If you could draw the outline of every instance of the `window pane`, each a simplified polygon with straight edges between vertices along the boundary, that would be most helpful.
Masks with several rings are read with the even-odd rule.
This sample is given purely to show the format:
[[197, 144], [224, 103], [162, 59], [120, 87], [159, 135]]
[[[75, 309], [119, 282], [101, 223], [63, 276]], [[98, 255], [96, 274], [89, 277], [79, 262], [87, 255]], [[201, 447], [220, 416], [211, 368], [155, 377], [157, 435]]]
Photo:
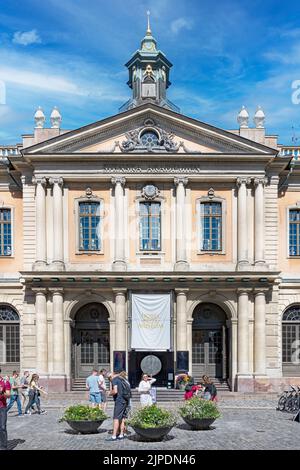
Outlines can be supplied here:
[[19, 362], [20, 360], [20, 353], [19, 330], [19, 325], [13, 324], [11, 325], [7, 325], [5, 326], [6, 330], [6, 362], [8, 363], [12, 363]]
[[199, 249], [206, 251], [217, 251], [221, 250], [222, 222], [222, 204], [217, 202], [202, 202], [201, 205], [201, 219], [202, 245]]
[[159, 251], [161, 248], [160, 244], [161, 234], [161, 204], [156, 202], [141, 202], [140, 205], [140, 250], [145, 251]]
[[11, 241], [12, 243], [11, 222], [11, 210], [9, 209], [0, 209], [0, 256], [11, 256], [12, 252], [12, 246]]
[[101, 228], [100, 207], [100, 203], [96, 202], [80, 202], [79, 205], [79, 249], [86, 251], [99, 251], [101, 248]]

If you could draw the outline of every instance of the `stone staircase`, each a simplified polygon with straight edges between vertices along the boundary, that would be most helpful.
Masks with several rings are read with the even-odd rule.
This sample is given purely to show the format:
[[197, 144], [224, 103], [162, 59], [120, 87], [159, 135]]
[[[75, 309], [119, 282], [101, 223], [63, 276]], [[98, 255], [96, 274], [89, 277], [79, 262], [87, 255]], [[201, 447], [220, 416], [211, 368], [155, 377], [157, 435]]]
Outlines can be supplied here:
[[[180, 390], [172, 389], [161, 388], [157, 387], [157, 400], [164, 402], [173, 400], [182, 399], [184, 391]], [[79, 378], [74, 380], [72, 387], [72, 392], [86, 392], [85, 383], [85, 378]], [[212, 379], [216, 386], [218, 392], [231, 392], [227, 381], [221, 381], [221, 379], [215, 378], [217, 379]], [[137, 389], [132, 389], [132, 401], [139, 401], [139, 395]], [[200, 379], [195, 378], [195, 382], [200, 382]]]

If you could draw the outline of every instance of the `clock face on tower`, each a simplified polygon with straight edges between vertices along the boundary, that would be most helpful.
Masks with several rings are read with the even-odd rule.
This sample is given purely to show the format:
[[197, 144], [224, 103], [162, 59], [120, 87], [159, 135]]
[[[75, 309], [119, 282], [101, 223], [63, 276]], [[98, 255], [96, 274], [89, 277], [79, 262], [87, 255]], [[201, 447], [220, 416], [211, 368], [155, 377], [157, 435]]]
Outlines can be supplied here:
[[147, 50], [147, 51], [151, 51], [154, 50], [154, 46], [152, 42], [145, 42], [143, 48]]

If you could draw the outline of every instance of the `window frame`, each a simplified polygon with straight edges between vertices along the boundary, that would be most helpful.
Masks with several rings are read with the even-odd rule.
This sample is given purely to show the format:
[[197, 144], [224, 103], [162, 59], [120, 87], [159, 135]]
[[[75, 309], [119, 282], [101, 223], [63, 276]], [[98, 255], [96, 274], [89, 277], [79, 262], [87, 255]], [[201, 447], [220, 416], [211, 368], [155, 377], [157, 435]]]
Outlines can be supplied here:
[[[76, 238], [75, 255], [86, 255], [90, 256], [95, 255], [104, 255], [104, 240], [103, 236], [104, 232], [104, 201], [101, 197], [93, 196], [91, 197], [81, 197], [75, 199], [75, 228]], [[80, 249], [80, 203], [99, 203], [100, 229], [100, 250], [86, 250]]]
[[[298, 210], [300, 214], [300, 201], [297, 201], [295, 204], [291, 205], [286, 208], [286, 219], [287, 227], [286, 232], [287, 238], [286, 242], [287, 258], [290, 259], [300, 259], [300, 254], [298, 255], [291, 255], [290, 252], [290, 211], [293, 210]], [[300, 237], [299, 239], [299, 248], [300, 246]], [[300, 234], [300, 228], [299, 230], [299, 236]]]
[[0, 210], [10, 210], [11, 212], [11, 219], [10, 224], [11, 222], [11, 254], [9, 255], [0, 254], [0, 259], [3, 258], [5, 259], [14, 258], [14, 224], [15, 208], [9, 205], [4, 205], [0, 207]]
[[[196, 199], [196, 212], [197, 222], [196, 220], [197, 228], [197, 254], [200, 255], [226, 255], [226, 199], [218, 196], [208, 197], [210, 196], [204, 196]], [[221, 203], [221, 250], [205, 250], [201, 249], [203, 242], [203, 226], [201, 212], [201, 203]]]
[[[162, 206], [161, 201], [143, 199], [139, 201], [138, 206], [138, 218], [139, 232], [138, 242], [139, 252], [144, 253], [160, 253], [162, 249]], [[160, 248], [158, 249], [147, 249], [143, 250], [141, 246], [142, 236], [140, 227], [141, 225], [141, 213], [140, 208], [142, 204], [146, 205], [151, 206], [151, 204], [159, 204], [160, 209], [159, 213], [159, 217], [157, 217], [159, 220], [159, 244]], [[151, 217], [151, 216], [147, 217], [150, 221]], [[149, 241], [153, 240], [150, 237]], [[150, 232], [151, 234], [151, 230], [149, 230]]]
[[[4, 321], [0, 320], [0, 327], [3, 327], [3, 335], [2, 340], [3, 344], [1, 364], [6, 365], [15, 364], [19, 364], [21, 359], [21, 335], [20, 337], [21, 329], [21, 321], [19, 313], [18, 313], [14, 307], [9, 304], [2, 303], [1, 302], [0, 307], [6, 307], [10, 309], [18, 316], [18, 320], [6, 320]], [[7, 362], [8, 351], [7, 350], [7, 327], [11, 327], [12, 326], [18, 326], [18, 350], [19, 356], [17, 361], [9, 362]]]
[[[136, 231], [137, 235], [136, 240], [136, 256], [140, 257], [147, 256], [147, 258], [155, 258], [160, 257], [165, 255], [164, 246], [164, 241], [165, 237], [164, 236], [166, 229], [165, 202], [165, 198], [159, 194], [154, 199], [148, 200], [141, 195], [142, 188], [146, 185], [144, 183], [139, 192], [139, 196], [135, 198], [135, 209]], [[161, 250], [151, 250], [153, 251], [145, 250], [146, 251], [140, 250], [140, 213], [139, 206], [140, 202], [159, 202], [161, 206], [161, 210], [160, 212], [161, 216], [160, 239]]]
[[300, 320], [285, 320], [284, 317], [287, 312], [297, 306], [300, 308], [299, 304], [295, 303], [290, 305], [286, 308], [284, 310], [281, 317], [281, 357], [282, 373], [283, 377], [294, 376], [299, 376], [300, 365], [294, 363], [290, 361], [289, 362], [283, 361], [284, 357], [284, 353], [286, 350], [284, 347], [284, 336], [283, 334], [284, 326], [293, 325], [296, 327], [295, 330], [296, 341], [300, 341]]

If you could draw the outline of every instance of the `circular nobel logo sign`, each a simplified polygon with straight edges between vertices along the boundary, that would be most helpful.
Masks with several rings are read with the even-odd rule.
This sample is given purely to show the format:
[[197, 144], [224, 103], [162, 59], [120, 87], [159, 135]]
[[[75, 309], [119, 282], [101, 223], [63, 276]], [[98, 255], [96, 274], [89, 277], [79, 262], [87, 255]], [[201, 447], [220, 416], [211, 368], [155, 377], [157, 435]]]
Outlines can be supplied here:
[[141, 368], [144, 374], [152, 375], [156, 375], [160, 372], [162, 368], [162, 364], [160, 360], [157, 356], [153, 355], [149, 355], [145, 357], [144, 357], [142, 361], [141, 362]]

